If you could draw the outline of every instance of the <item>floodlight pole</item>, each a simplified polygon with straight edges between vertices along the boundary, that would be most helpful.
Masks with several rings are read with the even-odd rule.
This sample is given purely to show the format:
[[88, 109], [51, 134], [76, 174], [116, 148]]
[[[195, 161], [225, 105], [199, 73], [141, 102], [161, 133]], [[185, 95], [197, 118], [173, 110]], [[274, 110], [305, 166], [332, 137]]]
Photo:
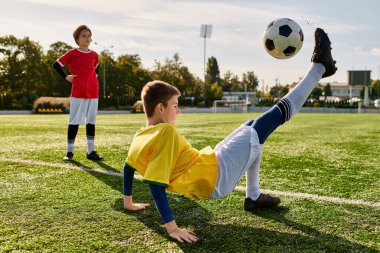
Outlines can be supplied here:
[[204, 86], [203, 84], [204, 92], [203, 90], [204, 105], [206, 108], [206, 38], [211, 38], [212, 29], [212, 25], [210, 25], [202, 24], [201, 26], [200, 37], [204, 39]]
[[[106, 98], [106, 62], [104, 58], [103, 63], [103, 97]], [[114, 47], [113, 45], [109, 46], [105, 46], [100, 44], [97, 42], [93, 43], [103, 48], [104, 54], [106, 50]]]
[[278, 81], [278, 78], [275, 79], [276, 93], [276, 97], [279, 98], [280, 98], [280, 89], [278, 83], [279, 79]]
[[204, 95], [203, 93], [204, 97], [204, 105], [206, 108], [206, 95], [207, 97], [206, 88], [206, 36], [204, 36]]

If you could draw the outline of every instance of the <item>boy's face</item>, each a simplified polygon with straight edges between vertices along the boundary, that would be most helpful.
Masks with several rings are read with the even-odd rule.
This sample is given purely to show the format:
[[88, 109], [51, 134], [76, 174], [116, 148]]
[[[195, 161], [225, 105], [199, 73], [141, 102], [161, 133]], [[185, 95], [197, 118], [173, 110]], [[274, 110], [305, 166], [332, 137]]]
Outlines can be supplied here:
[[91, 31], [86, 30], [82, 30], [80, 33], [79, 37], [77, 41], [78, 45], [81, 47], [85, 47], [85, 48], [89, 46], [92, 40], [92, 36], [90, 32]]
[[180, 114], [180, 111], [178, 105], [178, 96], [174, 95], [169, 101], [168, 99], [167, 105], [166, 107], [162, 105], [161, 110], [161, 118], [164, 123], [175, 124], [176, 117]]

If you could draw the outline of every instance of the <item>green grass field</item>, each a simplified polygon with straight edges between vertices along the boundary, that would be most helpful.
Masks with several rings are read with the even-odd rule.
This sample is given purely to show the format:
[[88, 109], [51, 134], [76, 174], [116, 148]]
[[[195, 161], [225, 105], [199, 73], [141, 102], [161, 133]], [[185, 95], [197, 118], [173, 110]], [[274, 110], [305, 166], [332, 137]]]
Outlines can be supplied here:
[[[75, 163], [65, 169], [62, 159], [65, 149], [68, 115], [36, 115], [0, 116], [0, 252], [259, 252], [380, 252], [380, 206], [342, 203], [281, 195], [282, 205], [275, 210], [263, 210], [253, 214], [242, 211], [242, 203], [245, 195], [243, 191], [235, 191], [225, 199], [194, 201], [175, 194], [169, 194], [169, 200], [179, 226], [195, 230], [201, 240], [193, 245], [179, 244], [168, 239], [147, 186], [137, 179], [134, 184], [134, 200], [138, 202], [150, 202], [152, 207], [137, 213], [122, 211], [122, 178], [114, 175], [107, 175], [75, 169], [82, 166], [102, 170], [120, 172], [128, 151], [128, 147], [135, 131], [145, 124], [143, 114], [130, 115], [98, 115], [96, 138], [97, 151], [107, 159], [103, 162], [95, 163], [86, 159], [86, 141], [84, 127], [80, 127], [76, 142]], [[298, 114], [289, 122], [279, 128], [270, 136], [265, 145], [261, 170], [261, 185], [263, 189], [295, 193], [302, 193], [379, 203], [380, 199], [380, 115], [371, 114]], [[214, 146], [247, 119], [256, 118], [259, 114], [181, 114], [177, 121], [178, 128], [196, 148], [200, 149], [207, 145]], [[239, 186], [246, 185], [243, 179]], [[31, 162], [46, 162], [38, 164]]]

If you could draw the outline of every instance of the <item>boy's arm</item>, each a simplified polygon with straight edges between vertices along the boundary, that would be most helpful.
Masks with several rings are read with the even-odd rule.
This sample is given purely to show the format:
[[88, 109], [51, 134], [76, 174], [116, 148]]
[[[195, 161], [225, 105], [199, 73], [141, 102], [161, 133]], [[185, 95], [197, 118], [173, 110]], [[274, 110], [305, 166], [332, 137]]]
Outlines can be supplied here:
[[99, 72], [99, 65], [97, 65], [95, 69], [96, 74], [96, 78], [98, 78]]
[[133, 203], [132, 196], [132, 189], [133, 185], [134, 171], [130, 166], [124, 165], [123, 187], [124, 201], [124, 208], [128, 210], [136, 211], [138, 210], [145, 209], [150, 204], [138, 203]]
[[99, 65], [97, 65], [95, 69], [96, 74], [98, 75], [99, 73]]
[[63, 68], [59, 63], [58, 61], [55, 61], [53, 65], [52, 64], [53, 68], [57, 71], [57, 73], [61, 75], [63, 79], [66, 79], [67, 74], [65, 72]]
[[62, 78], [70, 82], [72, 82], [74, 77], [76, 76], [74, 75], [67, 75], [64, 70], [63, 68], [57, 60], [53, 65], [52, 65], [55, 70], [62, 76]]
[[182, 243], [186, 242], [190, 243], [195, 242], [199, 239], [194, 232], [187, 230], [178, 228], [174, 219], [174, 216], [171, 208], [170, 208], [165, 189], [163, 186], [156, 185], [154, 184], [150, 184], [150, 189], [158, 210], [164, 223], [165, 223], [165, 227], [170, 237], [175, 239]]

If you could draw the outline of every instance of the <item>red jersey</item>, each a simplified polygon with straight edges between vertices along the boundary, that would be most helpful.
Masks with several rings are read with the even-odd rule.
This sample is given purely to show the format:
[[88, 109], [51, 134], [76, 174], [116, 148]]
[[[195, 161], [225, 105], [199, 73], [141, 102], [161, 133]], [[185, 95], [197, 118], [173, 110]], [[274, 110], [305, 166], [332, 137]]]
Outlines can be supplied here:
[[99, 85], [95, 70], [98, 64], [98, 56], [96, 52], [90, 50], [86, 52], [79, 49], [71, 49], [62, 56], [57, 60], [62, 67], [68, 64], [69, 69], [72, 75], [76, 75], [72, 82], [71, 97], [79, 98], [83, 98], [90, 99], [99, 97]]

